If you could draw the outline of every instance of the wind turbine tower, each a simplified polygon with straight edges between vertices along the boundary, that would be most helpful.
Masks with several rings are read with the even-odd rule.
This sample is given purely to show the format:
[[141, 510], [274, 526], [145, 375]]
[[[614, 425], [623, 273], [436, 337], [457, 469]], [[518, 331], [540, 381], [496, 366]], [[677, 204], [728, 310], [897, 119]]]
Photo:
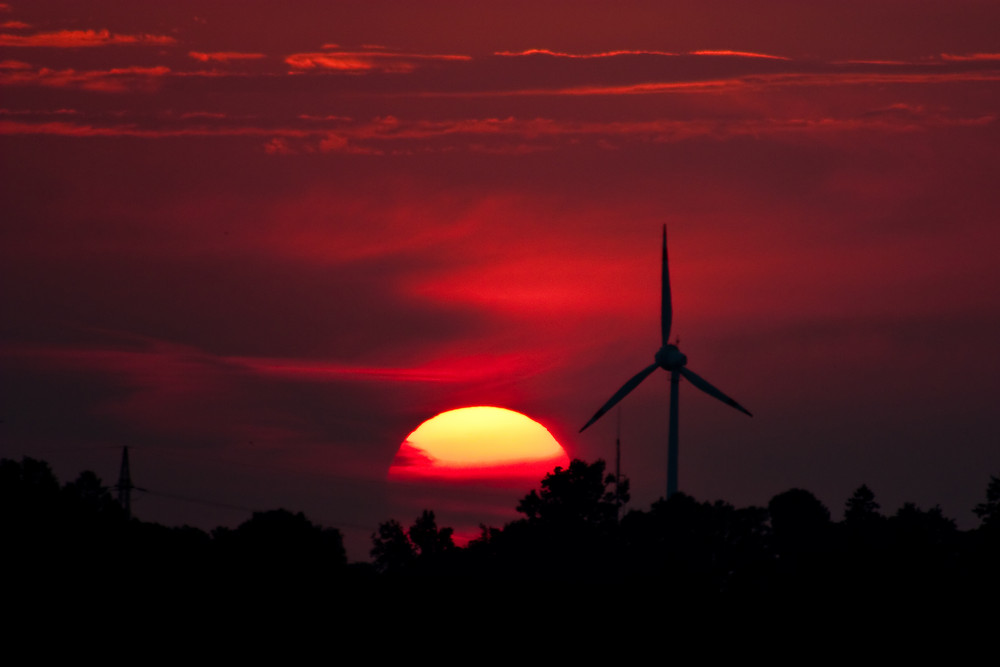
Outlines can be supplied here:
[[670, 375], [670, 409], [668, 442], [667, 499], [678, 491], [678, 426], [679, 384], [681, 375], [697, 388], [752, 417], [750, 412], [687, 367], [687, 357], [678, 349], [677, 345], [669, 342], [672, 320], [672, 307], [670, 286], [666, 234], [666, 224], [663, 230], [661, 289], [661, 346], [654, 356], [654, 363], [642, 370], [623, 385], [594, 415], [580, 430], [581, 433], [613, 407], [658, 368], [668, 371]]

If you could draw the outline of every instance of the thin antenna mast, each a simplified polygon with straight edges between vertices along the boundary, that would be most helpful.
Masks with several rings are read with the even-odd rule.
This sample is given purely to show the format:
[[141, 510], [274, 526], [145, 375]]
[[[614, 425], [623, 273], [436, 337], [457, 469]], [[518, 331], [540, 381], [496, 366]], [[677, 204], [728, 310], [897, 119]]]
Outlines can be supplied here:
[[616, 499], [616, 520], [620, 520], [621, 498], [620, 483], [621, 485], [620, 461], [621, 445], [620, 447], [621, 424], [621, 404], [618, 408], [617, 423], [616, 448], [615, 469]]
[[126, 519], [131, 519], [131, 491], [135, 488], [132, 483], [130, 473], [128, 451], [128, 446], [123, 447], [119, 479], [116, 487], [118, 494], [118, 501], [124, 510], [126, 515]]

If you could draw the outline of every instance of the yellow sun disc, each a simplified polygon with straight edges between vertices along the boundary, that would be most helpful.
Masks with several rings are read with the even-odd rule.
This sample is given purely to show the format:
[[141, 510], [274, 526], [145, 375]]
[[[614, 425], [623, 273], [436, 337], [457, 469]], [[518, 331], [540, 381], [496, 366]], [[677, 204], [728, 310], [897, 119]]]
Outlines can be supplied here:
[[423, 423], [405, 439], [410, 446], [422, 451], [438, 465], [453, 466], [483, 466], [548, 459], [563, 454], [563, 449], [546, 428], [521, 413], [498, 407], [478, 406], [457, 409], [442, 413]]

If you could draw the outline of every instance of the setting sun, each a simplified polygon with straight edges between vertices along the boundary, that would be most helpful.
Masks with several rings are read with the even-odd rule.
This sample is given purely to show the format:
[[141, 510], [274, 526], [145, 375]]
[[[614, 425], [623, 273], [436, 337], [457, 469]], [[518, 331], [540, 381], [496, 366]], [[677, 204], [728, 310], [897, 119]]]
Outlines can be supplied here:
[[563, 448], [544, 426], [520, 413], [499, 407], [477, 406], [446, 411], [424, 422], [406, 438], [402, 444], [390, 469], [390, 478], [450, 478], [454, 479], [527, 477], [536, 481], [557, 466], [565, 466], [570, 461]]

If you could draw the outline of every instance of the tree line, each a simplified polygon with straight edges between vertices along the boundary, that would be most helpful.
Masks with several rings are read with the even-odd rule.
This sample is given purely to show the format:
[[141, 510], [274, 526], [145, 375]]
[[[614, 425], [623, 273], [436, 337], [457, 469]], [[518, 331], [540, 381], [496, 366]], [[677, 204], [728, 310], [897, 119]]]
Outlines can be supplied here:
[[373, 564], [381, 574], [403, 577], [457, 577], [556, 582], [585, 579], [641, 587], [651, 594], [668, 593], [672, 600], [740, 599], [764, 596], [883, 599], [888, 602], [986, 596], [1000, 592], [1000, 477], [990, 478], [985, 501], [973, 509], [981, 525], [964, 532], [937, 507], [925, 510], [907, 502], [892, 515], [883, 514], [873, 491], [863, 484], [845, 501], [842, 520], [834, 520], [828, 508], [806, 489], [791, 489], [773, 497], [766, 507], [737, 508], [723, 501], [700, 502], [682, 492], [654, 503], [648, 510], [631, 509], [620, 518], [612, 476], [606, 474], [604, 461], [591, 463], [575, 460], [566, 468], [553, 471], [516, 508], [522, 517], [501, 528], [482, 527], [480, 536], [461, 549], [453, 545], [447, 528], [434, 535], [433, 513], [425, 512], [406, 533], [396, 521], [384, 522], [373, 536]]
[[980, 522], [976, 529], [963, 531], [937, 507], [924, 510], [908, 502], [892, 514], [884, 514], [872, 490], [862, 484], [846, 501], [839, 521], [810, 491], [795, 488], [774, 496], [766, 507], [737, 508], [723, 501], [700, 502], [681, 492], [644, 510], [621, 508], [628, 500], [627, 480], [618, 491], [603, 462], [575, 461], [550, 473], [516, 505], [520, 518], [499, 528], [482, 526], [480, 536], [461, 548], [454, 543], [452, 528], [438, 526], [434, 512], [426, 509], [408, 528], [395, 519], [383, 522], [372, 535], [371, 563], [348, 564], [340, 530], [315, 525], [302, 514], [280, 509], [257, 513], [235, 528], [220, 527], [208, 532], [187, 526], [169, 527], [128, 517], [95, 473], [86, 471], [61, 487], [47, 463], [26, 457], [20, 461], [0, 459], [0, 532], [9, 572], [18, 572], [21, 584], [133, 586], [138, 582], [150, 593], [211, 588], [220, 595], [244, 595], [249, 581], [256, 596], [280, 597], [291, 591], [329, 591], [346, 586], [377, 587], [392, 583], [543, 582], [550, 584], [577, 582], [615, 583], [648, 596], [666, 594], [674, 601], [770, 597], [842, 599], [927, 600], [993, 596], [1000, 591], [1000, 477], [990, 477], [984, 502], [973, 509]]

